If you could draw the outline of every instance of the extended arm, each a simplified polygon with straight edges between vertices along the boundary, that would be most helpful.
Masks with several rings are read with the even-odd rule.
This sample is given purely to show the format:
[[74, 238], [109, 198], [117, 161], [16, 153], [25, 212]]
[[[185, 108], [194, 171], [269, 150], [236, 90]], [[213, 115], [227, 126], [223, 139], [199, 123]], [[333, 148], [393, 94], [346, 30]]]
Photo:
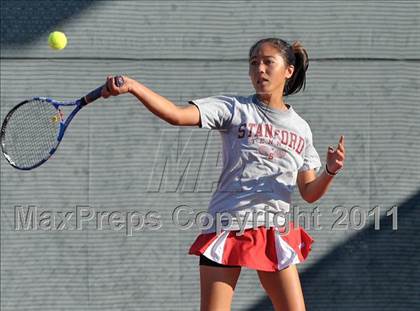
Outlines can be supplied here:
[[169, 100], [153, 91], [137, 81], [133, 79], [124, 76], [124, 85], [120, 87], [116, 86], [113, 77], [109, 76], [106, 82], [106, 88], [104, 87], [102, 91], [102, 96], [106, 98], [112, 95], [115, 96], [126, 93], [130, 93], [136, 97], [141, 102], [142, 102], [147, 109], [160, 118], [173, 125], [188, 126], [196, 126], [200, 124], [200, 116], [198, 108], [194, 105], [191, 105], [187, 107], [179, 107]]

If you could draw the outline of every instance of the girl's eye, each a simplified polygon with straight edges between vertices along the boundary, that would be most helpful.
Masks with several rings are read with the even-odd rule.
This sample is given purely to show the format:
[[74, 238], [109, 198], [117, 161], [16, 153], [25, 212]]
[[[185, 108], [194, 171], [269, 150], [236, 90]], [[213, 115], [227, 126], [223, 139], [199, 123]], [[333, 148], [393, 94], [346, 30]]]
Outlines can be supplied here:
[[252, 61], [251, 60], [250, 65], [254, 66], [258, 63], [256, 61]]

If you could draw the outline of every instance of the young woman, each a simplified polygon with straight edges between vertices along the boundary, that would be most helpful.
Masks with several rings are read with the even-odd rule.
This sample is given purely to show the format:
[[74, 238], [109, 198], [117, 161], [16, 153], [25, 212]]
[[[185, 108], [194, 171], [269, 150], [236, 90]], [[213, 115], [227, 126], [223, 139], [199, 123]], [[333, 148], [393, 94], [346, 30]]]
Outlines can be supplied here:
[[[220, 130], [223, 147], [223, 167], [218, 187], [211, 199], [208, 211], [216, 219], [223, 219], [201, 233], [190, 248], [190, 253], [200, 257], [201, 310], [230, 310], [234, 290], [242, 267], [247, 267], [256, 270], [262, 285], [277, 310], [306, 310], [296, 264], [305, 260], [309, 252], [313, 240], [301, 227], [294, 228], [292, 222], [287, 223], [283, 215], [289, 211], [292, 190], [297, 186], [304, 200], [311, 203], [322, 197], [326, 192], [334, 177], [343, 166], [345, 157], [344, 136], [340, 137], [337, 148], [328, 147], [324, 170], [317, 175], [316, 170], [322, 165], [313, 144], [310, 127], [283, 98], [298, 92], [304, 87], [308, 60], [307, 53], [300, 43], [295, 42], [291, 45], [281, 39], [267, 38], [256, 42], [249, 51], [249, 75], [256, 92], [250, 96], [215, 96], [191, 101], [189, 107], [179, 107], [132, 79], [125, 77], [123, 86], [117, 87], [113, 78], [108, 76], [103, 93], [104, 98], [129, 92], [135, 96], [154, 114], [173, 125], [201, 127]], [[290, 227], [286, 232], [285, 225]]]

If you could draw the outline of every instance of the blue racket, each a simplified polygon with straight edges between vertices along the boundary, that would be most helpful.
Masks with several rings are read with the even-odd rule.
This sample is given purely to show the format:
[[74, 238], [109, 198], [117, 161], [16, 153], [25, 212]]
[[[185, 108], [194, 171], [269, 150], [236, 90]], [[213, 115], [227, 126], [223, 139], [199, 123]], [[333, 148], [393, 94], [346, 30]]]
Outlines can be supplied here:
[[[10, 164], [17, 169], [24, 170], [31, 170], [41, 165], [49, 159], [56, 151], [62, 139], [67, 128], [74, 117], [83, 107], [101, 97], [101, 91], [104, 86], [102, 85], [83, 97], [73, 102], [60, 102], [49, 98], [37, 97], [22, 102], [17, 105], [8, 113], [3, 122], [1, 129], [1, 148], [4, 156]], [[64, 113], [60, 108], [66, 106], [76, 106], [64, 121]], [[121, 86], [125, 83], [121, 76], [116, 76], [114, 79], [116, 86]]]

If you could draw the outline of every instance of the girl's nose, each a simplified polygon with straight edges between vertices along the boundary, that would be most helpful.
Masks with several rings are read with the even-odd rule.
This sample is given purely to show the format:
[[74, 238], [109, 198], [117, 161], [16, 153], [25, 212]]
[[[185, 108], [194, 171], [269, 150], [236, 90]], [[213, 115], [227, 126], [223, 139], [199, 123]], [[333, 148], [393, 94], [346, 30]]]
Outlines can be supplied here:
[[264, 64], [262, 63], [261, 62], [258, 66], [258, 72], [260, 73], [264, 73], [266, 69]]

